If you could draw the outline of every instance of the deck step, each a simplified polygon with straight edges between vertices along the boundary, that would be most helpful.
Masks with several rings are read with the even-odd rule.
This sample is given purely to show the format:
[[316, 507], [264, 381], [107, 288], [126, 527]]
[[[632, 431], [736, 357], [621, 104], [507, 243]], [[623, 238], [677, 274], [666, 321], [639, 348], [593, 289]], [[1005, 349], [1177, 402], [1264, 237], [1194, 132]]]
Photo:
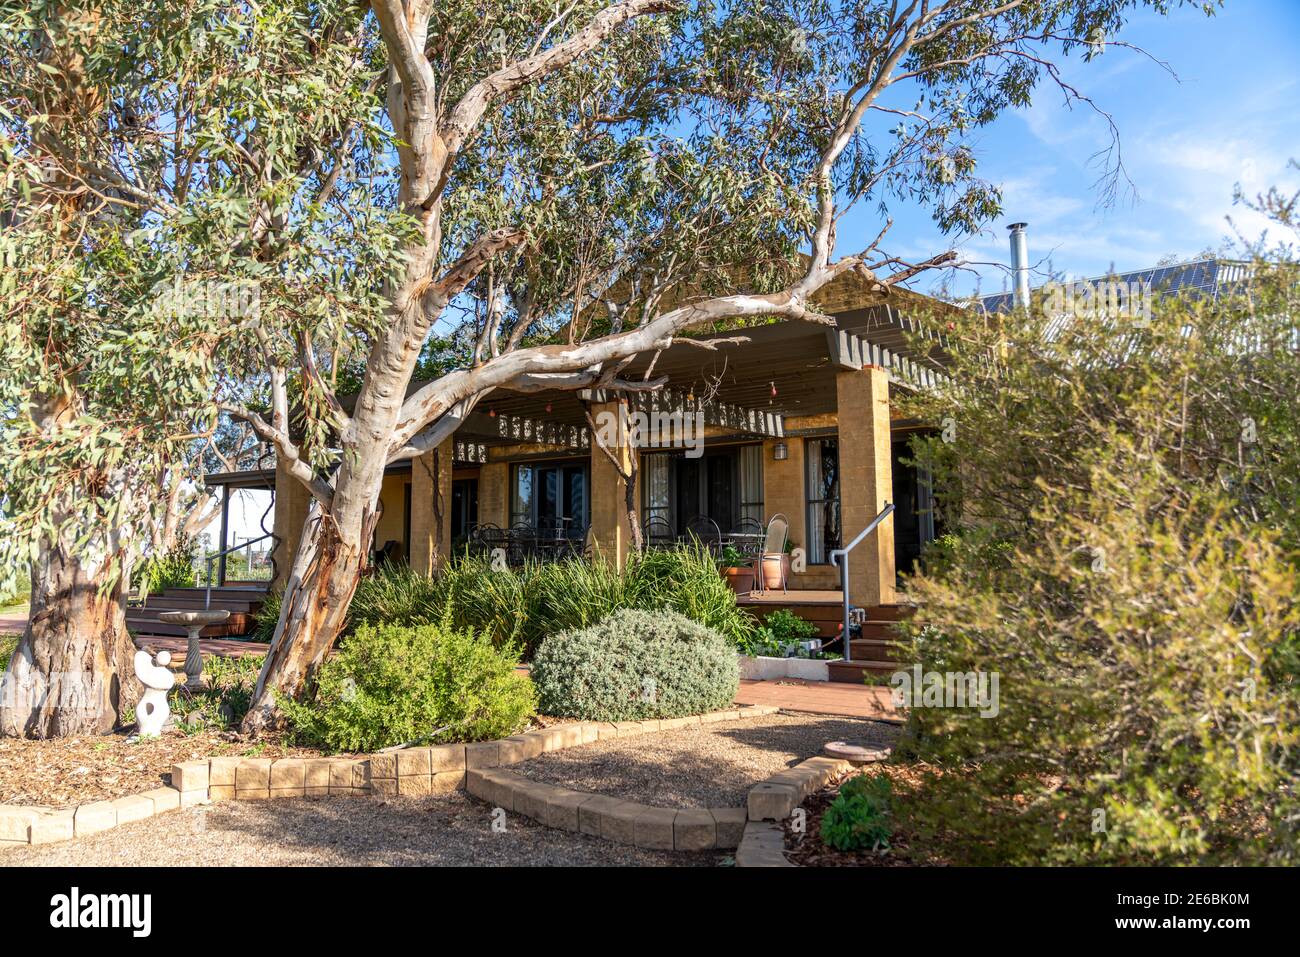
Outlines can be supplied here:
[[864, 659], [848, 661], [828, 661], [829, 679], [832, 682], [859, 684], [863, 683], [865, 674], [882, 675], [891, 674], [900, 669], [900, 663], [896, 661]]
[[853, 639], [851, 646], [852, 658], [856, 660], [878, 660], [901, 661], [908, 652], [908, 646], [904, 643], [894, 640], [870, 638]]

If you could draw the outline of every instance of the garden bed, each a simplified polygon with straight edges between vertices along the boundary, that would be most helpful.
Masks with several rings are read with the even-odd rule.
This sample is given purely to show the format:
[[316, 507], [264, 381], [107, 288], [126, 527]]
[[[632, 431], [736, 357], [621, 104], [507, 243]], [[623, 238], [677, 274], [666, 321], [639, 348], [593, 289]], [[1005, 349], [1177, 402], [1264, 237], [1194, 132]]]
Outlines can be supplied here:
[[723, 807], [744, 805], [749, 788], [759, 781], [820, 752], [826, 742], [842, 739], [864, 739], [874, 746], [890, 746], [898, 732], [890, 725], [866, 720], [784, 713], [758, 718], [691, 727], [641, 737], [612, 739], [543, 755], [517, 765], [514, 770], [536, 780], [580, 791], [593, 792], [658, 807]]
[[[878, 851], [868, 850], [842, 851], [825, 844], [821, 837], [822, 818], [839, 793], [841, 786], [854, 775], [806, 797], [801, 806], [806, 813], [802, 831], [796, 830], [796, 818], [789, 818], [784, 823], [786, 857], [794, 865], [812, 867], [879, 867], [944, 866], [949, 863], [940, 844], [924, 840], [900, 823], [896, 814], [889, 849]], [[907, 793], [923, 784], [923, 774], [906, 765], [872, 765], [859, 773], [884, 773], [889, 777], [893, 786], [895, 804], [906, 800]]]
[[0, 804], [35, 805], [56, 808], [70, 807], [98, 800], [109, 800], [168, 784], [173, 764], [215, 756], [278, 757], [317, 757], [322, 752], [291, 746], [273, 738], [261, 737], [255, 742], [217, 731], [186, 734], [172, 730], [156, 739], [130, 741], [128, 732], [41, 740], [0, 738]]

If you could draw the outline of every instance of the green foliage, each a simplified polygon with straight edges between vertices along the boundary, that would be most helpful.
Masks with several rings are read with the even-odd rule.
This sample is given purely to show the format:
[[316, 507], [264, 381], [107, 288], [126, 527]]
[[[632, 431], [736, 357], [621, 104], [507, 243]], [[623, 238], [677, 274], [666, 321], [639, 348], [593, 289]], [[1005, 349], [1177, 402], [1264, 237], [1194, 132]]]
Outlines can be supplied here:
[[624, 609], [613, 613], [597, 624], [549, 636], [542, 644], [533, 663], [532, 678], [538, 690], [540, 708], [544, 713], [591, 720], [610, 721], [679, 717], [724, 708], [731, 704], [738, 689], [739, 671], [734, 648], [720, 633], [673, 612]]
[[248, 656], [237, 658], [211, 656], [204, 659], [203, 677], [206, 687], [198, 692], [191, 692], [182, 686], [175, 688], [169, 695], [169, 703], [180, 731], [187, 734], [198, 733], [207, 730], [229, 730], [237, 727], [248, 710], [259, 672], [264, 660], [263, 656]]
[[350, 627], [387, 623], [418, 624], [439, 621], [446, 611], [457, 626], [485, 631], [500, 645], [517, 644], [530, 656], [547, 636], [569, 629], [591, 626], [619, 608], [670, 609], [716, 630], [739, 646], [753, 626], [753, 618], [736, 606], [734, 593], [718, 572], [709, 554], [698, 547], [648, 552], [633, 559], [621, 575], [609, 562], [575, 559], [494, 570], [487, 559], [463, 556], [449, 561], [436, 579], [419, 575], [402, 566], [383, 566], [360, 583], [349, 609]]
[[908, 414], [955, 422], [947, 440], [921, 444], [919, 459], [940, 477], [939, 495], [970, 529], [909, 585], [930, 626], [917, 635], [913, 653], [927, 670], [995, 672], [1000, 678], [1000, 713], [984, 719], [954, 709], [912, 708], [909, 748], [938, 772], [907, 806], [921, 828], [951, 834], [954, 859], [969, 863], [1162, 864], [1295, 864], [1298, 858], [1300, 719], [1296, 649], [1300, 623], [1300, 407], [1294, 399], [1300, 359], [1295, 349], [1300, 271], [1286, 258], [1255, 264], [1256, 276], [1241, 291], [1216, 299], [1159, 299], [1150, 320], [1123, 326], [1077, 317], [1047, 332], [1048, 317], [1036, 312], [956, 319], [952, 384], [909, 402]]
[[19, 638], [16, 636], [5, 635], [0, 637], [0, 662], [3, 662], [7, 666], [9, 660], [17, 646]]
[[196, 586], [197, 580], [194, 563], [195, 542], [183, 542], [170, 552], [146, 558], [137, 574], [136, 582], [145, 586], [149, 594], [159, 594], [167, 588]]
[[427, 743], [487, 740], [507, 736], [521, 730], [536, 708], [536, 693], [527, 676], [515, 670], [519, 660], [514, 647], [496, 648], [486, 634], [456, 627], [446, 620], [434, 624], [363, 626], [342, 641], [337, 653], [319, 669], [312, 694], [302, 702], [287, 700], [279, 702], [297, 736], [306, 743], [336, 751], [365, 752], [412, 742]]
[[787, 609], [780, 609], [766, 616], [761, 625], [754, 629], [742, 647], [744, 653], [753, 656], [767, 656], [782, 657], [786, 656], [788, 648], [815, 637], [817, 633], [817, 626]]
[[887, 850], [893, 833], [892, 812], [892, 786], [890, 778], [882, 773], [862, 775], [849, 779], [841, 787], [838, 795], [824, 813], [821, 820], [820, 835], [824, 844], [841, 851], [874, 850]]
[[280, 614], [282, 601], [282, 593], [276, 589], [268, 592], [260, 607], [254, 617], [255, 625], [251, 636], [261, 642], [270, 643], [274, 636]]

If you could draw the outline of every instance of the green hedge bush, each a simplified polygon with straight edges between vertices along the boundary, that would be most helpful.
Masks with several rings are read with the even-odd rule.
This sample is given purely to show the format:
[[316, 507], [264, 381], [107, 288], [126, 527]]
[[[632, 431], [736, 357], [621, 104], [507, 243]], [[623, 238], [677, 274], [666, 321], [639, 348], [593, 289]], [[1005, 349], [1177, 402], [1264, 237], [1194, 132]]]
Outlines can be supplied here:
[[302, 742], [335, 751], [367, 752], [410, 742], [431, 743], [496, 739], [520, 731], [536, 709], [537, 695], [530, 680], [516, 669], [518, 656], [513, 645], [497, 648], [486, 634], [443, 622], [408, 627], [402, 625], [362, 626], [343, 640], [336, 655], [319, 668], [313, 694], [302, 702], [283, 699], [280, 703], [296, 735]]
[[738, 688], [739, 672], [735, 649], [723, 635], [676, 612], [664, 610], [620, 609], [591, 627], [575, 629], [550, 636], [542, 644], [533, 663], [532, 674], [543, 713], [589, 720], [612, 721], [679, 717], [725, 708], [731, 704]]

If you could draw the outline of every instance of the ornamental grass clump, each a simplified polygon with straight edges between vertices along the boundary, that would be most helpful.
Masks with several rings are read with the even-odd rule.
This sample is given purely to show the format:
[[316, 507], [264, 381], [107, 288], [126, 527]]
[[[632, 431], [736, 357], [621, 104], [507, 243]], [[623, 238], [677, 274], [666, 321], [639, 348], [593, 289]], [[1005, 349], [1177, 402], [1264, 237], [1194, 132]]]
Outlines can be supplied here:
[[489, 740], [508, 736], [522, 729], [536, 709], [537, 694], [527, 676], [517, 671], [518, 655], [514, 646], [496, 647], [484, 632], [454, 627], [448, 620], [424, 625], [363, 625], [343, 640], [336, 655], [319, 668], [313, 693], [301, 703], [286, 699], [280, 703], [299, 741], [333, 751], [366, 752], [402, 744]]
[[592, 626], [551, 635], [543, 642], [533, 664], [532, 675], [543, 713], [588, 720], [613, 721], [680, 717], [726, 708], [731, 704], [738, 689], [739, 671], [735, 649], [722, 634], [670, 610], [622, 609]]

